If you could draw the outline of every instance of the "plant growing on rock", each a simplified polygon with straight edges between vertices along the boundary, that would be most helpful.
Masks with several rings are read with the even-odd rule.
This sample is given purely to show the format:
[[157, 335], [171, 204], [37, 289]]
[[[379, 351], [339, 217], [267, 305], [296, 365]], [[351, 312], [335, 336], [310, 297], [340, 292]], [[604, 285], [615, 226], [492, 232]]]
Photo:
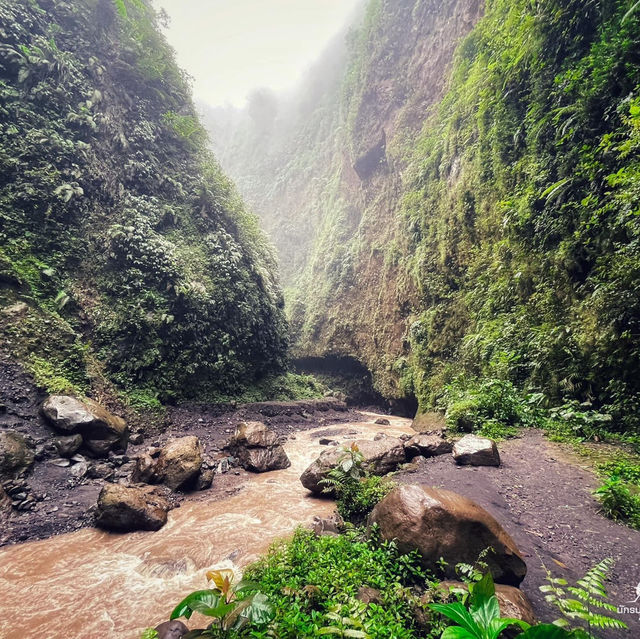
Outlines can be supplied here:
[[196, 639], [200, 637], [226, 637], [248, 625], [264, 626], [272, 619], [274, 610], [266, 595], [260, 592], [256, 584], [246, 581], [241, 581], [234, 584], [234, 574], [232, 570], [216, 570], [207, 573], [207, 579], [214, 584], [214, 588], [193, 592], [180, 602], [171, 614], [171, 621], [180, 617], [190, 618], [194, 611], [213, 619], [212, 623], [205, 629], [194, 630], [187, 634], [190, 639]]
[[377, 476], [371, 476], [363, 466], [364, 456], [354, 442], [350, 447], [345, 447], [343, 455], [338, 459], [336, 465], [329, 472], [326, 478], [319, 482], [325, 486], [322, 492], [335, 494], [337, 498], [337, 509], [340, 515], [347, 521], [357, 524], [362, 523], [373, 508], [394, 487], [394, 483]]
[[495, 587], [491, 574], [487, 573], [479, 582], [469, 584], [468, 608], [461, 602], [442, 604], [435, 603], [430, 605], [431, 609], [453, 621], [455, 625], [447, 627], [441, 635], [441, 639], [498, 639], [506, 629], [512, 626], [520, 627], [524, 632], [519, 635], [519, 639], [564, 639], [571, 636], [567, 631], [553, 624], [544, 624], [533, 626], [519, 619], [501, 617], [499, 603], [495, 593]]

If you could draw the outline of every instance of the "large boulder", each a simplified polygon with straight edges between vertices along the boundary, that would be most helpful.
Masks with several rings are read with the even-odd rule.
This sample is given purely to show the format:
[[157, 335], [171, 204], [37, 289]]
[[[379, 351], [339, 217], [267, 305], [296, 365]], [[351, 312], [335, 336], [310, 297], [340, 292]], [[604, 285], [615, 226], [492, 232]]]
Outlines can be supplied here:
[[[363, 467], [370, 473], [376, 475], [383, 475], [396, 470], [398, 466], [406, 460], [403, 442], [399, 439], [392, 437], [383, 437], [375, 441], [367, 440], [359, 440], [354, 443], [363, 456]], [[327, 477], [329, 472], [337, 465], [338, 461], [345, 453], [344, 449], [333, 447], [324, 451], [319, 456], [301, 475], [300, 480], [303, 486], [315, 494], [323, 494], [325, 487], [321, 482]]]
[[278, 434], [267, 428], [263, 422], [241, 422], [237, 427], [231, 445], [252, 448], [265, 448], [277, 445], [279, 442]]
[[444, 570], [446, 577], [455, 578], [455, 565], [461, 562], [473, 564], [489, 546], [493, 549], [485, 559], [496, 582], [516, 586], [523, 580], [526, 574], [526, 565], [514, 541], [489, 513], [472, 501], [451, 491], [414, 485], [400, 485], [393, 490], [375, 506], [369, 518], [369, 525], [377, 524], [382, 538], [386, 540], [396, 540], [399, 548], [404, 552], [416, 550], [420, 553], [424, 567], [435, 572], [439, 572], [439, 559], [443, 559], [447, 564]]
[[456, 463], [460, 465], [485, 466], [500, 466], [500, 457], [496, 443], [493, 440], [470, 434], [461, 438], [453, 447], [453, 456]]
[[86, 447], [97, 456], [106, 456], [110, 450], [118, 448], [123, 450], [127, 447], [129, 431], [124, 420], [108, 412], [104, 407], [89, 399], [82, 401], [71, 396], [51, 395], [44, 403], [42, 407], [42, 413], [55, 429], [67, 435], [80, 434]]
[[0, 433], [0, 479], [11, 479], [26, 473], [30, 469], [33, 464], [35, 456], [34, 449], [23, 435], [14, 431], [4, 431]]
[[196, 479], [203, 464], [203, 451], [202, 446], [198, 438], [194, 436], [188, 436], [169, 440], [160, 452], [155, 466], [154, 473], [158, 481], [164, 484], [173, 490], [188, 488]]
[[445, 433], [446, 428], [446, 422], [443, 414], [436, 412], [429, 412], [416, 415], [410, 427], [415, 431], [420, 433], [439, 434]]
[[429, 457], [437, 456], [449, 453], [453, 450], [453, 443], [438, 435], [424, 433], [420, 433], [409, 439], [405, 444], [405, 449], [408, 460], [418, 456]]
[[286, 452], [280, 443], [278, 435], [269, 429], [261, 422], [244, 422], [239, 424], [234, 435], [227, 446], [237, 459], [241, 467], [252, 472], [264, 472], [288, 468], [291, 464]]
[[323, 451], [319, 456], [303, 473], [300, 478], [302, 485], [314, 494], [322, 494], [326, 487], [320, 482], [328, 476], [329, 471], [337, 465], [338, 461], [345, 453], [340, 447], [332, 447]]
[[139, 530], [159, 530], [166, 522], [170, 505], [160, 488], [142, 485], [134, 486], [128, 486], [117, 484], [106, 484], [102, 489], [99, 495], [97, 504], [96, 525], [111, 531], [128, 532]]

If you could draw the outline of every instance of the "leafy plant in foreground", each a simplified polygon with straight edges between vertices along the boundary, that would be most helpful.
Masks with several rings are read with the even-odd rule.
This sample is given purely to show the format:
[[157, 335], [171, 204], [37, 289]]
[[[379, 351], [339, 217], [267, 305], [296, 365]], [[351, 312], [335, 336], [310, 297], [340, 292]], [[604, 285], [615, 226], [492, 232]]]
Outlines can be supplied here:
[[272, 619], [274, 610], [266, 595], [258, 591], [258, 585], [243, 580], [234, 585], [234, 575], [232, 570], [216, 570], [207, 573], [207, 579], [214, 583], [215, 588], [193, 592], [178, 604], [170, 616], [171, 620], [181, 617], [190, 618], [194, 611], [214, 619], [208, 628], [190, 631], [187, 635], [188, 639], [196, 639], [200, 637], [226, 637], [232, 631], [238, 631], [248, 624], [265, 625]]
[[595, 628], [606, 629], [610, 628], [621, 629], [628, 628], [623, 622], [600, 613], [598, 610], [616, 612], [616, 607], [607, 602], [607, 593], [603, 583], [613, 565], [612, 558], [606, 558], [590, 569], [582, 578], [577, 581], [575, 586], [569, 586], [565, 579], [553, 577], [549, 570], [546, 570], [548, 585], [541, 586], [540, 590], [545, 593], [545, 600], [557, 607], [563, 615], [562, 619], [557, 620], [553, 623], [559, 627], [566, 627], [577, 622], [585, 626], [576, 629], [572, 635], [578, 638], [591, 639], [597, 639], [591, 631]]
[[519, 639], [564, 639], [571, 636], [567, 631], [553, 624], [545, 624], [532, 626], [521, 620], [513, 618], [500, 618], [500, 609], [498, 600], [495, 594], [495, 587], [491, 574], [487, 573], [480, 581], [469, 585], [468, 608], [460, 602], [441, 604], [435, 603], [430, 605], [431, 609], [445, 616], [456, 624], [446, 628], [442, 634], [440, 639], [496, 639], [510, 626], [518, 626], [525, 631], [519, 635]]

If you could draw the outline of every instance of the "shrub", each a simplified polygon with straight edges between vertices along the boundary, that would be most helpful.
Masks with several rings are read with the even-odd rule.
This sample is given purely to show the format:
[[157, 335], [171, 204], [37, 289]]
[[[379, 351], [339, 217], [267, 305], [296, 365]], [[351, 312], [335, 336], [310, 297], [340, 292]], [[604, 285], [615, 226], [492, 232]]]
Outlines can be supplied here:
[[[257, 583], [261, 591], [268, 595], [277, 610], [269, 632], [280, 639], [293, 639], [323, 635], [341, 636], [326, 629], [336, 627], [335, 614], [349, 620], [343, 636], [351, 636], [348, 631], [360, 626], [362, 631], [377, 639], [410, 639], [416, 637], [434, 637], [440, 635], [439, 623], [431, 624], [426, 632], [418, 627], [414, 608], [419, 605], [417, 595], [435, 584], [427, 580], [416, 553], [402, 554], [393, 542], [378, 542], [375, 538], [366, 540], [358, 530], [339, 536], [316, 536], [313, 532], [299, 528], [291, 541], [275, 543], [266, 556], [247, 570], [245, 577]], [[355, 599], [358, 591], [363, 585], [380, 590], [380, 603], [365, 605]]]
[[356, 524], [364, 522], [371, 511], [379, 501], [385, 497], [395, 486], [394, 482], [380, 476], [368, 476], [352, 482], [345, 483], [339, 493], [337, 501], [337, 509], [344, 520]]
[[459, 377], [445, 387], [437, 405], [446, 412], [447, 424], [452, 430], [466, 432], [477, 432], [486, 436], [497, 438], [507, 437], [515, 435], [518, 427], [535, 424], [535, 412], [525, 395], [519, 392], [511, 382], [498, 379], [469, 380]]
[[603, 513], [608, 517], [615, 520], [620, 520], [626, 523], [633, 528], [640, 529], [640, 494], [638, 494], [638, 488], [626, 483], [622, 479], [615, 477], [609, 477], [594, 493], [600, 502]]

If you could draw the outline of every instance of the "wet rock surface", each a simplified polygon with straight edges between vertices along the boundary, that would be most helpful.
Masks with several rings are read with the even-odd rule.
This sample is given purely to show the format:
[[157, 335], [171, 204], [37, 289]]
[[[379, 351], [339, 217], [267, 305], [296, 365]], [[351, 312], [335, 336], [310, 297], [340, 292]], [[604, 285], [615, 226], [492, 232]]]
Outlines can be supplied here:
[[461, 562], [473, 564], [486, 548], [491, 547], [494, 551], [487, 554], [486, 561], [496, 582], [517, 586], [526, 576], [526, 565], [515, 543], [493, 516], [469, 499], [451, 491], [417, 485], [405, 484], [394, 489], [373, 509], [368, 524], [377, 524], [382, 538], [388, 540], [396, 540], [400, 549], [406, 552], [416, 550], [420, 553], [424, 567], [435, 572], [441, 559], [447, 562], [444, 575], [455, 578], [455, 565]]
[[110, 531], [123, 532], [130, 532], [140, 530], [158, 530], [166, 523], [168, 512], [171, 506], [166, 493], [161, 488], [142, 485], [134, 485], [128, 486], [116, 484], [106, 484], [102, 489], [97, 501], [96, 524], [100, 527]]

